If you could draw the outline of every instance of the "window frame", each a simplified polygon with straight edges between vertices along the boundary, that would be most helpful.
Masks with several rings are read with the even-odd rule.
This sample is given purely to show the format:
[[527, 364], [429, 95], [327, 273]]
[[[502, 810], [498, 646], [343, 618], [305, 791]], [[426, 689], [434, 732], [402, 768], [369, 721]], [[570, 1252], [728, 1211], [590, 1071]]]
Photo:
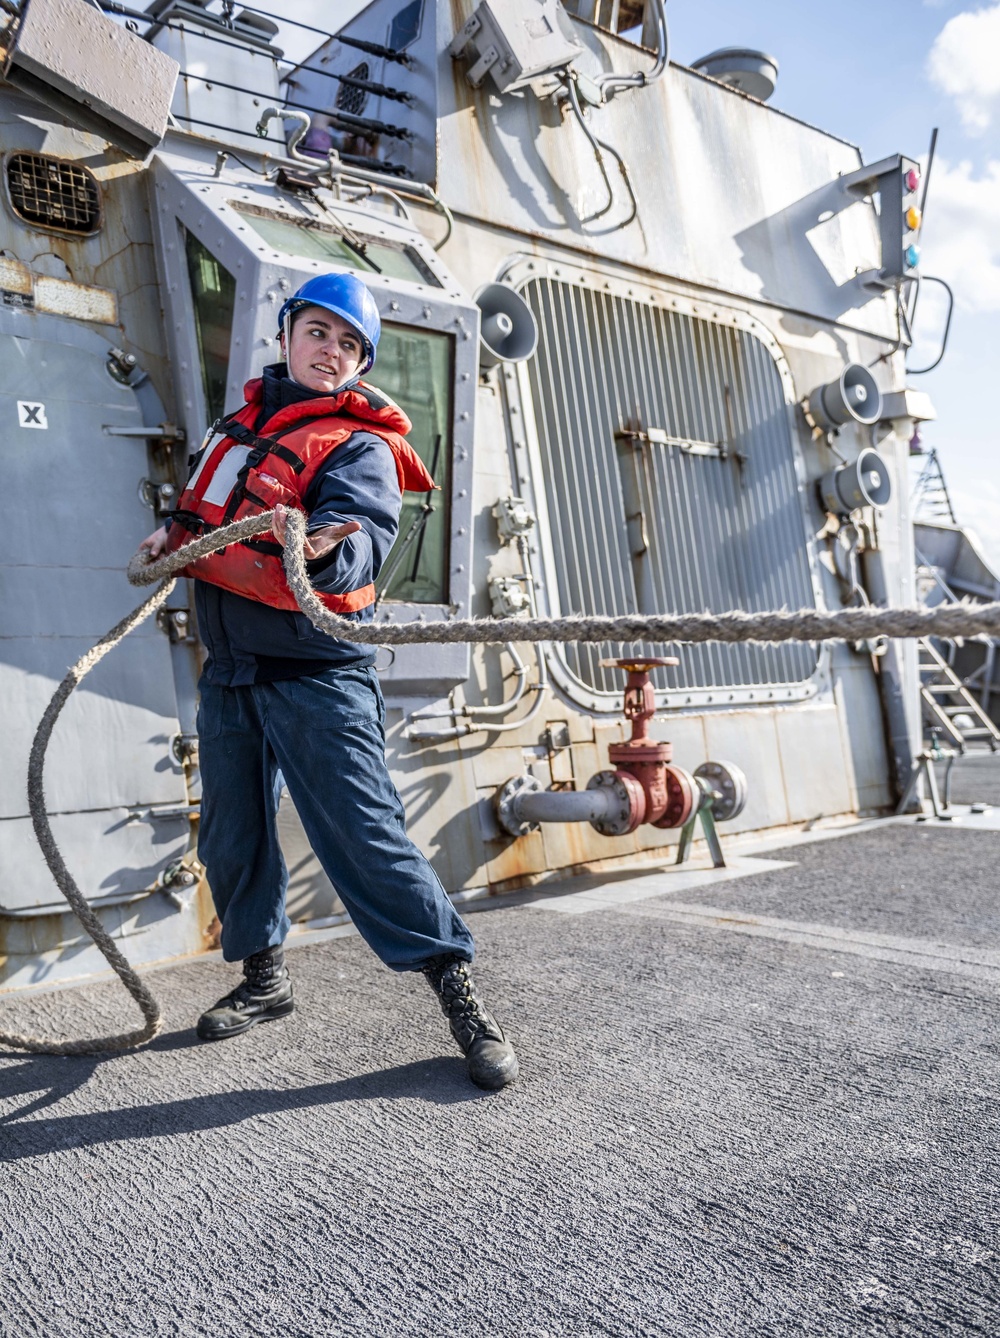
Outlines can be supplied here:
[[[179, 223], [184, 225], [236, 279], [237, 290], [225, 399], [227, 411], [241, 405], [244, 382], [259, 375], [263, 366], [278, 360], [277, 315], [283, 301], [307, 280], [321, 273], [345, 272], [348, 267], [284, 255], [262, 241], [232, 205], [235, 196], [252, 203], [296, 207], [276, 186], [238, 164], [217, 177], [209, 160], [193, 169], [190, 157], [176, 157], [167, 150], [153, 159], [155, 250], [165, 309], [177, 416], [191, 444], [201, 440], [208, 422], [199, 361], [193, 356], [194, 314]], [[447, 593], [444, 602], [430, 604], [386, 600], [375, 615], [378, 623], [442, 622], [471, 616], [473, 593], [473, 482], [476, 404], [479, 369], [479, 311], [417, 228], [371, 204], [335, 201], [325, 213], [335, 222], [342, 217], [350, 230], [414, 248], [435, 278], [435, 286], [372, 274], [363, 276], [385, 322], [451, 336], [453, 351], [451, 422], [452, 453], [449, 506]], [[469, 645], [428, 643], [383, 648], [376, 663], [386, 697], [442, 696], [469, 677], [471, 658]], [[379, 386], [377, 363], [369, 380]]]

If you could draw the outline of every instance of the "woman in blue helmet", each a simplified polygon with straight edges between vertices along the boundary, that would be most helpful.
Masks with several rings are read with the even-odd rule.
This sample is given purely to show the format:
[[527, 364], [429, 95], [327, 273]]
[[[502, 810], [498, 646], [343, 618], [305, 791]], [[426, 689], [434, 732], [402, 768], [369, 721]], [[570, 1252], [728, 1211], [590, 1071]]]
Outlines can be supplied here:
[[368, 288], [351, 273], [311, 278], [278, 314], [284, 358], [247, 385], [245, 408], [216, 425], [217, 440], [200, 451], [172, 522], [145, 540], [151, 558], [249, 510], [275, 508], [272, 538], [231, 547], [185, 569], [194, 578], [199, 631], [209, 654], [200, 685], [198, 724], [203, 791], [199, 845], [221, 925], [225, 960], [242, 960], [244, 980], [199, 1018], [199, 1037], [219, 1040], [293, 1011], [293, 993], [282, 945], [290, 925], [285, 909], [287, 872], [277, 840], [276, 812], [284, 781], [315, 852], [368, 945], [394, 970], [422, 970], [438, 996], [475, 1083], [499, 1089], [518, 1075], [514, 1050], [476, 992], [469, 971], [474, 942], [429, 864], [405, 834], [403, 808], [384, 763], [384, 710], [371, 647], [327, 638], [298, 611], [280, 568], [287, 503], [308, 513], [307, 565], [314, 585], [326, 605], [358, 621], [373, 618], [374, 580], [396, 537], [403, 486], [427, 489], [431, 482], [404, 438], [410, 422], [397, 406], [361, 379], [374, 363], [381, 328], [377, 308]]

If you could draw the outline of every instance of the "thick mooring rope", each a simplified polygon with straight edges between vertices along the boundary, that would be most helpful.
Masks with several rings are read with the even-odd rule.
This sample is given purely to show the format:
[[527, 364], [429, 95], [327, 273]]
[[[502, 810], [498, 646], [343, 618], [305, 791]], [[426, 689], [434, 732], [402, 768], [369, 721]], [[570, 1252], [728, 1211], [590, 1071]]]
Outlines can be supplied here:
[[162, 1025], [159, 1005], [102, 925], [66, 866], [53, 835], [46, 808], [43, 779], [44, 758], [56, 721], [72, 692], [97, 663], [131, 631], [162, 606], [176, 583], [168, 578], [153, 595], [119, 622], [69, 670], [46, 708], [33, 740], [28, 766], [28, 804], [34, 831], [45, 860], [61, 892], [80, 921], [139, 1007], [145, 1019], [145, 1026], [131, 1032], [82, 1040], [56, 1041], [34, 1036], [0, 1031], [0, 1045], [33, 1052], [54, 1055], [100, 1055], [128, 1049], [144, 1044], [158, 1034]]
[[[364, 644], [463, 643], [498, 644], [521, 641], [598, 642], [707, 642], [860, 641], [879, 636], [898, 638], [1000, 636], [1000, 603], [943, 605], [936, 608], [853, 608], [830, 612], [814, 610], [716, 614], [588, 616], [531, 619], [515, 617], [428, 622], [360, 624], [333, 614], [322, 603], [308, 578], [304, 548], [306, 525], [302, 512], [288, 511], [284, 565], [289, 585], [301, 609], [319, 630], [333, 637]], [[124, 1034], [77, 1041], [56, 1041], [0, 1031], [0, 1045], [51, 1055], [108, 1054], [140, 1046], [157, 1035], [162, 1026], [159, 1005], [103, 928], [67, 868], [56, 845], [46, 811], [42, 777], [45, 754], [56, 720], [74, 688], [95, 665], [129, 633], [162, 605], [174, 587], [174, 574], [196, 559], [270, 530], [273, 512], [266, 512], [214, 531], [151, 563], [142, 549], [132, 558], [127, 572], [130, 583], [140, 586], [163, 582], [155, 594], [123, 619], [70, 669], [48, 706], [33, 740], [28, 773], [28, 808], [45, 861], [70, 906], [137, 1003], [147, 1021], [141, 1029]]]
[[[1000, 603], [943, 605], [935, 608], [851, 608], [829, 612], [812, 609], [758, 613], [735, 611], [719, 614], [580, 616], [549, 618], [485, 618], [399, 624], [384, 622], [358, 623], [332, 613], [321, 603], [308, 578], [304, 553], [305, 517], [298, 510], [286, 512], [288, 538], [284, 558], [286, 576], [298, 604], [318, 629], [331, 636], [363, 644], [396, 645], [420, 643], [593, 642], [785, 642], [859, 641], [882, 635], [892, 638], [961, 638], [984, 634], [1000, 637]], [[151, 584], [173, 574], [189, 562], [236, 541], [270, 530], [270, 513], [264, 513], [203, 536], [172, 555], [147, 565], [138, 554], [128, 567], [128, 579], [135, 585]]]

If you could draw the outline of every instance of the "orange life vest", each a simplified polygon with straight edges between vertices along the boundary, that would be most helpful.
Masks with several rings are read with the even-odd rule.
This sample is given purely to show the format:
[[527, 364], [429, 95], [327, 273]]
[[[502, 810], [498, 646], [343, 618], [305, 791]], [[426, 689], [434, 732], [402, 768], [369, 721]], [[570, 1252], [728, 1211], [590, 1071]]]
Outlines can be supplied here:
[[[381, 392], [363, 382], [337, 395], [311, 399], [283, 408], [267, 421], [260, 435], [251, 429], [262, 403], [262, 380], [256, 379], [245, 385], [246, 404], [239, 412], [214, 424], [200, 451], [191, 460], [191, 472], [168, 533], [168, 551], [176, 551], [193, 537], [282, 504], [304, 510], [304, 495], [329, 455], [358, 431], [375, 434], [387, 443], [394, 456], [400, 490], [427, 492], [436, 485], [405, 436], [412, 426], [406, 414]], [[190, 564], [180, 574], [216, 584], [235, 593], [278, 608], [295, 610], [298, 606], [285, 578], [281, 546], [266, 535], [233, 545]], [[375, 586], [370, 584], [344, 594], [317, 593], [326, 607], [337, 613], [354, 612], [375, 602]], [[224, 434], [213, 446], [212, 438]]]

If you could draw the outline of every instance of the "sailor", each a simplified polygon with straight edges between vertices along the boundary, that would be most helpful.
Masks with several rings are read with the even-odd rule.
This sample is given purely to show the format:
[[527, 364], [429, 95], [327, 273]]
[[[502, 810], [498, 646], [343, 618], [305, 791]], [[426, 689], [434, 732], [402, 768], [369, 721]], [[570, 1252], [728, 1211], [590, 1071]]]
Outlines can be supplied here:
[[396, 537], [403, 488], [425, 491], [434, 485], [405, 437], [411, 425], [403, 410], [362, 378], [375, 362], [381, 320], [369, 290], [354, 274], [327, 274], [308, 280], [278, 313], [283, 363], [265, 368], [261, 379], [247, 383], [245, 407], [218, 424], [197, 457], [173, 519], [142, 544], [154, 559], [214, 527], [274, 507], [272, 534], [224, 549], [183, 569], [195, 582], [198, 627], [209, 656], [199, 686], [198, 734], [203, 793], [198, 847], [222, 927], [221, 944], [226, 961], [242, 961], [244, 980], [198, 1019], [198, 1036], [208, 1041], [236, 1036], [255, 1024], [293, 1012], [293, 992], [282, 944], [291, 925], [284, 906], [288, 874], [278, 842], [276, 813], [283, 783], [287, 787], [311, 845], [363, 938], [392, 971], [422, 971], [436, 993], [475, 1083], [498, 1089], [518, 1076], [514, 1050], [475, 989], [470, 972], [474, 941], [427, 860], [405, 833], [404, 809], [385, 765], [383, 703], [370, 646], [328, 639], [298, 610], [280, 564], [289, 505], [306, 511], [306, 569], [325, 606], [356, 621], [373, 619], [374, 581]]

